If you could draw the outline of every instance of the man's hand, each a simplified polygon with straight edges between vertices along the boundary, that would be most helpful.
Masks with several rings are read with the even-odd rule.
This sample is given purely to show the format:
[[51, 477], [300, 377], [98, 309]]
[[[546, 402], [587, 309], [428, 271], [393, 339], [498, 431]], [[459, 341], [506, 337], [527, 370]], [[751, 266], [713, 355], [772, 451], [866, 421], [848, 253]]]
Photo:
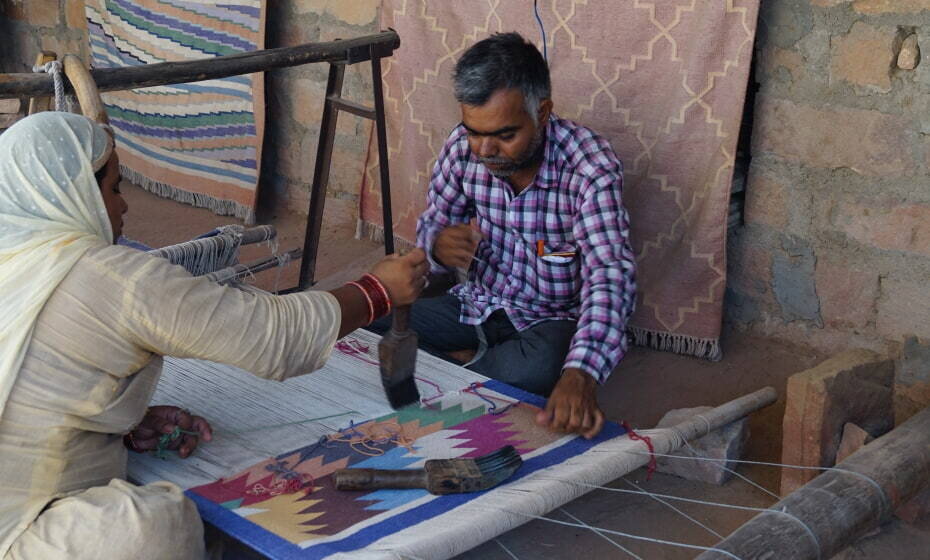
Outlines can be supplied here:
[[582, 370], [569, 368], [565, 370], [552, 392], [544, 410], [537, 414], [536, 423], [556, 432], [577, 433], [590, 440], [601, 431], [604, 423], [604, 415], [596, 402], [596, 390], [597, 384], [594, 378]]
[[202, 417], [193, 415], [177, 406], [152, 406], [147, 411], [141, 423], [128, 434], [128, 444], [131, 450], [138, 452], [154, 450], [158, 447], [159, 438], [163, 435], [170, 434], [178, 427], [186, 432], [195, 432], [197, 435], [182, 433], [180, 437], [172, 440], [168, 443], [167, 449], [177, 450], [180, 457], [185, 458], [192, 454], [201, 438], [207, 442], [212, 441], [212, 430], [208, 422]]
[[481, 234], [469, 224], [460, 224], [447, 227], [440, 232], [436, 238], [433, 248], [433, 256], [438, 262], [447, 267], [467, 269], [470, 265], [478, 245], [482, 238]]

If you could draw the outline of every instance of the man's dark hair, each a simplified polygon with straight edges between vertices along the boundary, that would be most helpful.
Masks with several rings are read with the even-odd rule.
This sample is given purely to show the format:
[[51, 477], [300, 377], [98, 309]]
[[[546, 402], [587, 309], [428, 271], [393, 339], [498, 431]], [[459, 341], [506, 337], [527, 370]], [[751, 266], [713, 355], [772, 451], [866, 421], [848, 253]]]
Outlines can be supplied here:
[[474, 44], [461, 57], [456, 64], [453, 75], [454, 93], [458, 102], [469, 105], [481, 106], [497, 91], [503, 89], [518, 89], [523, 93], [526, 109], [531, 117], [535, 117], [541, 101], [551, 97], [551, 85], [548, 67], [539, 50], [516, 32], [495, 34]]

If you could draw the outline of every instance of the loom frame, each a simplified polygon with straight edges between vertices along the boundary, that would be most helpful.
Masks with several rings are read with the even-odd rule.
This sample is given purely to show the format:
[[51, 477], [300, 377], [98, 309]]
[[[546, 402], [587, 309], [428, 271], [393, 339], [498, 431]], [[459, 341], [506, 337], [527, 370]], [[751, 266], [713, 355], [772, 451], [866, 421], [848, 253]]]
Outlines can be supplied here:
[[[327, 62], [330, 66], [311, 190], [298, 284], [279, 293], [302, 291], [316, 284], [315, 271], [337, 122], [339, 110], [374, 121], [378, 146], [381, 194], [383, 205], [385, 254], [394, 253], [394, 243], [387, 139], [381, 66], [381, 58], [392, 56], [401, 43], [396, 31], [390, 30], [349, 39], [262, 50], [203, 59], [126, 67], [93, 69], [89, 73], [99, 92], [202, 81], [307, 64]], [[41, 98], [54, 93], [53, 79], [49, 74], [11, 73], [0, 75], [0, 99], [23, 97]], [[370, 108], [342, 97], [345, 67], [370, 60], [371, 65], [374, 108]], [[66, 79], [65, 89], [75, 91], [76, 87]], [[40, 57], [54, 57], [53, 53], [43, 52]]]

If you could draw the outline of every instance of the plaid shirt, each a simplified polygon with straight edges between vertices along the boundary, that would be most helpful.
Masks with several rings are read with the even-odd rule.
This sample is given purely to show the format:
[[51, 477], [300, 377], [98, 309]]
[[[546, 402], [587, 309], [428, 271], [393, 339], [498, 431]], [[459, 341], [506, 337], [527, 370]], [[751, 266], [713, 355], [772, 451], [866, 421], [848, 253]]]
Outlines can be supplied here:
[[[463, 302], [460, 320], [466, 324], [482, 324], [494, 310], [503, 309], [519, 331], [546, 320], [561, 319], [578, 320], [578, 326], [562, 368], [581, 368], [603, 383], [627, 351], [625, 327], [635, 303], [634, 257], [629, 241], [629, 220], [621, 201], [622, 165], [607, 141], [580, 125], [552, 116], [548, 124], [543, 162], [533, 182], [516, 196], [508, 182], [496, 178], [471, 154], [464, 126], [458, 126], [450, 134], [435, 165], [428, 195], [428, 207], [417, 224], [418, 243], [430, 256], [436, 235], [447, 226], [475, 221], [483, 236], [469, 271], [467, 283], [456, 286], [451, 292]], [[537, 242], [542, 240], [545, 252], [576, 251], [575, 257], [538, 257]], [[433, 261], [434, 271], [445, 270]]]

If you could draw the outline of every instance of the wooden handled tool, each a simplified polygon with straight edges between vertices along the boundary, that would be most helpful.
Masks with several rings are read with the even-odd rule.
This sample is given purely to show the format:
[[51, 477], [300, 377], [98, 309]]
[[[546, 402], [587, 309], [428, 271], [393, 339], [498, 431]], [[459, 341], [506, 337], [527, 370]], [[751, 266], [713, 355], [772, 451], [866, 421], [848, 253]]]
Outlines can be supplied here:
[[336, 489], [367, 491], [382, 489], [398, 489], [423, 488], [436, 495], [483, 491], [487, 490], [503, 482], [515, 473], [523, 463], [522, 458], [513, 446], [508, 445], [492, 453], [473, 459], [453, 459], [427, 460], [423, 469], [401, 469], [395, 470], [373, 469], [340, 469], [333, 473]]
[[419, 401], [420, 396], [416, 386], [414, 377], [417, 352], [417, 334], [409, 328], [410, 306], [399, 306], [394, 310], [391, 327], [378, 344], [379, 361], [382, 383], [390, 405], [395, 409], [403, 407]]

